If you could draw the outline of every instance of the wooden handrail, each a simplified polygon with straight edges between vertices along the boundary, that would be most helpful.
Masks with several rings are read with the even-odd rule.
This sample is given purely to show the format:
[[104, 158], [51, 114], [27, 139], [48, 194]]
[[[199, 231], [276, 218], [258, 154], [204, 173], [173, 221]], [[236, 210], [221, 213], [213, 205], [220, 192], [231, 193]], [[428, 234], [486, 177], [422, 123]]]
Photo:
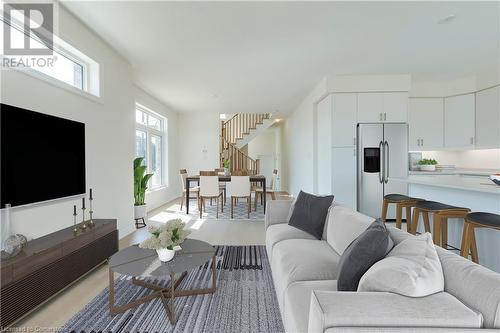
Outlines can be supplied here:
[[250, 133], [250, 130], [255, 129], [258, 124], [262, 124], [265, 119], [269, 119], [270, 114], [266, 113], [251, 114], [245, 113], [240, 114], [236, 114], [228, 120], [221, 122], [221, 137], [225, 139], [228, 143], [236, 144], [238, 139], [242, 139], [244, 135]]
[[253, 159], [239, 149], [233, 144], [229, 142], [223, 137], [221, 135], [220, 140], [221, 144], [220, 151], [220, 165], [223, 166], [224, 160], [230, 160], [230, 171], [232, 172], [236, 170], [247, 170], [250, 175], [255, 175], [259, 174], [260, 170], [260, 161], [257, 159]]

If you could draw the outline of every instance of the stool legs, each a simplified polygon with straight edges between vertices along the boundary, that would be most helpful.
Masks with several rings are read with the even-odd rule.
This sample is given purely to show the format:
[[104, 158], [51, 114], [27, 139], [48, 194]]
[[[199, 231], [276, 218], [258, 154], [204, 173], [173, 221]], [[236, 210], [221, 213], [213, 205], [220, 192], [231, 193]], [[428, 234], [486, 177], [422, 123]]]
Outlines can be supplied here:
[[468, 259], [469, 253], [473, 262], [478, 263], [477, 245], [476, 244], [474, 230], [474, 225], [466, 220], [464, 224], [464, 228], [462, 238], [462, 246], [460, 255], [464, 257]]
[[411, 234], [415, 235], [418, 226], [418, 222], [421, 210], [417, 208], [414, 208], [411, 224], [410, 228], [409, 229]]
[[386, 222], [386, 220], [388, 208], [389, 203], [388, 200], [384, 199], [383, 201], [382, 208], [381, 218], [383, 222]]
[[424, 211], [422, 212], [424, 223], [425, 232], [430, 232], [430, 226], [429, 217], [429, 213], [426, 211]]
[[441, 229], [441, 218], [438, 214], [434, 214], [433, 219], [433, 240], [434, 244], [442, 247], [441, 241], [441, 237], [440, 233]]
[[411, 211], [411, 206], [406, 206], [406, 214], [407, 232], [411, 233], [412, 216]]
[[[402, 208], [403, 208], [401, 204], [397, 203], [396, 206], [396, 228], [401, 229], [402, 223]], [[384, 219], [385, 221], [385, 216]]]

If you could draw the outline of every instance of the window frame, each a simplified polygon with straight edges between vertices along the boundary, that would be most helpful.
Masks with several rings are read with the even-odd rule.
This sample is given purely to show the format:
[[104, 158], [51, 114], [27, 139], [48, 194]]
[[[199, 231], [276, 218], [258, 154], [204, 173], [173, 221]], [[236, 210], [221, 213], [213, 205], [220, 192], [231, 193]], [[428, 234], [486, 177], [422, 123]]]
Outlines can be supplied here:
[[[135, 120], [135, 130], [146, 133], [146, 157], [145, 155], [147, 172], [151, 172], [152, 168], [152, 161], [151, 157], [152, 145], [152, 140], [151, 138], [153, 135], [160, 138], [160, 150], [161, 154], [160, 169], [161, 174], [160, 177], [161, 183], [157, 185], [153, 185], [152, 178], [149, 181], [148, 191], [152, 191], [167, 187], [168, 183], [166, 161], [166, 155], [168, 151], [165, 144], [166, 143], [168, 119], [165, 117], [136, 102], [134, 112], [136, 117], [137, 111], [139, 111], [147, 115], [159, 119], [160, 123], [160, 130], [157, 129], [148, 125], [147, 119], [145, 124], [140, 123]], [[137, 150], [135, 154], [137, 158]]]
[[[51, 48], [47, 47], [54, 52], [53, 56], [63, 57], [82, 68], [81, 87], [71, 84], [56, 77], [46, 73], [40, 70], [36, 67], [12, 67], [11, 69], [25, 73], [39, 79], [46, 81], [59, 87], [77, 93], [95, 100], [99, 102], [102, 95], [100, 87], [101, 75], [100, 66], [96, 61], [89, 57], [81, 51], [66, 42], [53, 33], [53, 44]], [[28, 35], [28, 37], [37, 42], [43, 44], [43, 41], [31, 31], [27, 34], [18, 21], [11, 18], [10, 25], [0, 12], [0, 20], [1, 24], [7, 25], [24, 35]], [[0, 55], [0, 59], [9, 58], [23, 57], [22, 55], [16, 56]]]

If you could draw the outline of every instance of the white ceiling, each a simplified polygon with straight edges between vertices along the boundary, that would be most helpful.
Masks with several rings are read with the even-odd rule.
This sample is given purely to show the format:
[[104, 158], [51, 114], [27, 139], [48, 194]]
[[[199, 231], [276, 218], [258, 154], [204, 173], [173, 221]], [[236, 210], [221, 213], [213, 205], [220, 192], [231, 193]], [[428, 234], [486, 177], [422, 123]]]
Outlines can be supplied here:
[[[134, 67], [138, 84], [178, 112], [207, 111], [224, 113], [289, 111], [295, 107], [315, 84], [328, 74], [411, 74], [417, 77], [428, 78], [453, 79], [493, 69], [499, 64], [499, 2], [236, 2], [207, 2], [73, 1], [63, 3], [72, 12], [123, 55]], [[452, 13], [457, 18], [446, 24], [436, 23]]]

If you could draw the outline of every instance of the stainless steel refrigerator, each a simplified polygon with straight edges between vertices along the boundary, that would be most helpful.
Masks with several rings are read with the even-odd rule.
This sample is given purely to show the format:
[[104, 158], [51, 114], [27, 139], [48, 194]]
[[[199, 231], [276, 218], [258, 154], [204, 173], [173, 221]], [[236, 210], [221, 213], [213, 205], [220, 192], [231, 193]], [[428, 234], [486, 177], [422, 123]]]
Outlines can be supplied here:
[[[381, 208], [384, 195], [392, 193], [407, 194], [407, 184], [402, 182], [391, 181], [391, 177], [404, 178], [408, 177], [408, 125], [403, 123], [360, 123], [357, 127], [357, 202], [357, 207], [360, 212], [373, 217], [377, 218], [381, 216]], [[394, 205], [390, 205], [387, 218], [394, 219], [395, 215]]]

